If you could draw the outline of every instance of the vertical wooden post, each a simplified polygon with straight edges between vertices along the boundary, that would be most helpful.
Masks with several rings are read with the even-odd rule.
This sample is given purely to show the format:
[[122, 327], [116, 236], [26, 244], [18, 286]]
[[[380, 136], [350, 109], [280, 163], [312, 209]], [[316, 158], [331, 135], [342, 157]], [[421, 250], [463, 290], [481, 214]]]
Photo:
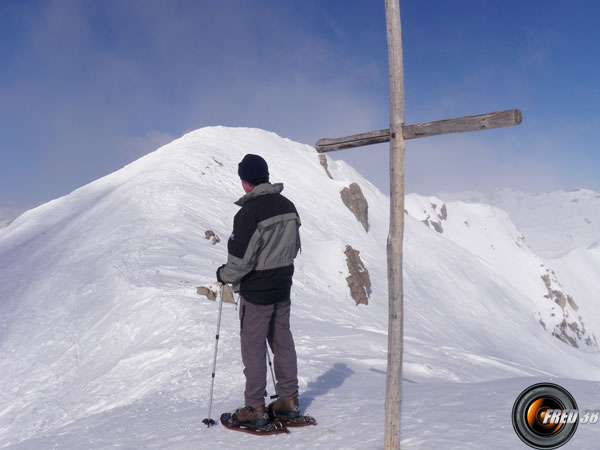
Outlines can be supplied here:
[[403, 135], [404, 117], [404, 92], [403, 65], [399, 0], [385, 0], [389, 72], [390, 82], [390, 225], [387, 243], [387, 260], [389, 303], [388, 348], [385, 412], [385, 450], [400, 450], [401, 383], [403, 348], [403, 302], [402, 257], [404, 219], [404, 163], [405, 143]]
[[388, 330], [388, 353], [386, 383], [384, 449], [389, 450], [400, 450], [403, 343], [403, 282], [402, 261], [404, 225], [404, 167], [405, 139], [518, 125], [522, 119], [520, 111], [516, 109], [505, 111], [404, 126], [404, 95], [403, 62], [399, 0], [385, 0], [386, 22], [390, 87], [390, 130], [380, 130], [334, 139], [324, 138], [317, 142], [316, 149], [320, 153], [390, 141], [390, 224], [387, 242], [387, 258], [389, 309]]

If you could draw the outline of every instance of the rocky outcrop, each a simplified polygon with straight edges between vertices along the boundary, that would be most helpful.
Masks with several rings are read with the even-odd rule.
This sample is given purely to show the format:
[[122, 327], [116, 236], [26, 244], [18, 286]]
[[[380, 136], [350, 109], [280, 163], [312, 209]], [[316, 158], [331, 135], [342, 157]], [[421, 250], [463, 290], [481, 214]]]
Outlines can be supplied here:
[[360, 257], [360, 251], [353, 249], [350, 245], [346, 245], [345, 252], [348, 269], [350, 274], [346, 279], [352, 298], [355, 300], [356, 304], [363, 304], [367, 305], [370, 297], [371, 289], [371, 282], [368, 270], [365, 267]]
[[[215, 301], [218, 297], [218, 290], [215, 290], [209, 287], [203, 286], [197, 286], [197, 294], [204, 296], [209, 300]], [[232, 286], [226, 284], [223, 293], [223, 301], [230, 303], [235, 303], [233, 295]]]
[[331, 174], [328, 169], [328, 167], [327, 158], [325, 154], [319, 154], [319, 159], [320, 163], [324, 168], [326, 173], [330, 179], [334, 179], [333, 178]]
[[341, 197], [343, 202], [361, 224], [366, 231], [368, 231], [368, 204], [366, 199], [364, 196], [360, 187], [357, 183], [353, 183], [348, 187], [344, 188], [341, 192]]
[[[552, 330], [552, 335], [564, 342], [574, 347], [578, 347], [582, 343], [589, 347], [598, 347], [597, 341], [594, 335], [588, 332], [581, 316], [576, 314], [579, 308], [574, 299], [563, 291], [553, 273], [546, 269], [546, 273], [540, 276], [548, 292], [544, 297], [556, 304], [560, 309], [553, 306], [551, 316], [555, 324]], [[543, 327], [546, 329], [546, 324], [541, 322]]]
[[433, 217], [425, 211], [423, 212], [426, 214], [426, 218], [422, 220], [424, 224], [431, 227], [440, 234], [443, 233], [442, 221], [445, 221], [447, 218], [447, 209], [445, 204], [442, 204], [439, 213], [437, 210], [438, 205], [434, 203], [431, 203], [431, 206], [434, 213]]
[[212, 230], [207, 230], [205, 233], [205, 239], [210, 240], [212, 245], [216, 245], [220, 240], [219, 236], [215, 234]]
[[207, 297], [208, 299], [213, 301], [216, 300], [217, 296], [217, 291], [215, 291], [207, 287], [203, 286], [197, 286], [197, 294], [200, 295]]

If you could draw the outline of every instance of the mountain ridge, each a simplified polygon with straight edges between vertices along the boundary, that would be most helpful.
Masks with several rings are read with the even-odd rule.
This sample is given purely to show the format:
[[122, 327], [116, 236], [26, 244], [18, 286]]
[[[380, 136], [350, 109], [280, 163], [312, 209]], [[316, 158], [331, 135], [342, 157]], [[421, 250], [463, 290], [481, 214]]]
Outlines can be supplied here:
[[[226, 258], [226, 242], [237, 207], [232, 203], [243, 195], [236, 168], [244, 153], [259, 153], [268, 161], [273, 182], [284, 181], [284, 194], [294, 201], [302, 219], [303, 251], [297, 259], [292, 299], [292, 323], [299, 357], [301, 391], [317, 417], [356, 417], [379, 434], [387, 348], [387, 273], [385, 263], [389, 199], [345, 162], [328, 160], [329, 177], [313, 148], [259, 129], [211, 127], [191, 132], [120, 170], [23, 214], [0, 233], [0, 379], [5, 387], [4, 407], [0, 412], [0, 447], [18, 448], [68, 429], [98, 436], [75, 425], [92, 423], [118, 411], [158, 404], [190, 423], [206, 406], [214, 337], [215, 304], [195, 294], [196, 285], [215, 286], [214, 271]], [[497, 208], [461, 204], [411, 194], [407, 198], [405, 246], [405, 378], [414, 383], [473, 383], [514, 377], [553, 376], [596, 379], [597, 351], [581, 351], [556, 338], [538, 322], [540, 318], [553, 326], [548, 315], [563, 309], [551, 299], [545, 299], [539, 259], [528, 249], [519, 247], [519, 232]], [[243, 387], [237, 341], [236, 311], [225, 307], [214, 408], [228, 410], [238, 405]], [[350, 274], [344, 252], [348, 244], [358, 251], [371, 280], [369, 305], [356, 305], [346, 279]], [[368, 204], [368, 228], [343, 203], [341, 191], [356, 182]], [[508, 262], [512, 257], [525, 261], [523, 280], [514, 281]], [[331, 448], [325, 436], [315, 441], [307, 436], [287, 447], [300, 448], [309, 442], [318, 448]], [[352, 449], [351, 436], [362, 442], [349, 421], [338, 429], [350, 436], [342, 445]], [[205, 237], [208, 229], [221, 239], [214, 243]], [[193, 442], [197, 431], [181, 430]], [[343, 392], [341, 399], [331, 402], [332, 392]], [[219, 434], [219, 439], [231, 444], [233, 437]], [[576, 339], [583, 349], [586, 336]], [[561, 288], [550, 279], [552, 291]], [[103, 448], [101, 442], [88, 448]]]

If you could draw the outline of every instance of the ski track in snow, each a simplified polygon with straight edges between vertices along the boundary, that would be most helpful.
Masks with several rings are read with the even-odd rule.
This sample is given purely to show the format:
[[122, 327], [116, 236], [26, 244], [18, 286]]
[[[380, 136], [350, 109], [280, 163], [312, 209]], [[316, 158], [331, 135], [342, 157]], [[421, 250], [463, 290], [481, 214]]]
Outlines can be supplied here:
[[[387, 348], [387, 279], [385, 261], [389, 200], [345, 162], [328, 160], [332, 181], [320, 165], [314, 149], [261, 130], [213, 127], [195, 131], [110, 175], [22, 215], [0, 234], [0, 449], [225, 449], [261, 445], [293, 449], [382, 449]], [[514, 401], [524, 388], [541, 381], [552, 381], [569, 389], [582, 409], [600, 409], [598, 349], [576, 349], [556, 339], [539, 324], [539, 319], [551, 324], [553, 303], [543, 298], [541, 259], [519, 239], [520, 233], [503, 211], [489, 206], [447, 202], [447, 217], [440, 220], [442, 203], [438, 198], [407, 196], [405, 247], [405, 335], [402, 420], [402, 449], [528, 449], [513, 432], [510, 416]], [[284, 194], [295, 202], [301, 217], [302, 254], [297, 258], [292, 299], [292, 327], [297, 347], [302, 410], [317, 417], [319, 426], [293, 429], [289, 435], [261, 437], [201, 425], [207, 415], [217, 304], [195, 294], [195, 285], [214, 286], [214, 270], [225, 261], [227, 241], [236, 207], [232, 202], [243, 194], [237, 176], [237, 163], [246, 152], [262, 154], [269, 163], [272, 181], [284, 181]], [[244, 382], [238, 344], [239, 325], [235, 305], [224, 304], [212, 417], [241, 406]], [[348, 243], [358, 250], [373, 282], [369, 305], [355, 305], [346, 285], [348, 271], [343, 250]], [[341, 201], [339, 190], [357, 181], [369, 203], [369, 230], [368, 234]], [[596, 449], [600, 431], [600, 424], [580, 426], [565, 449]], [[580, 313], [591, 331], [599, 326], [584, 313], [594, 307], [583, 298]], [[222, 240], [214, 245], [203, 235], [209, 228]], [[445, 231], [438, 233], [430, 224], [438, 219]], [[565, 286], [586, 282], [571, 275]], [[568, 273], [566, 262], [559, 275]], [[273, 391], [269, 372], [268, 391]]]

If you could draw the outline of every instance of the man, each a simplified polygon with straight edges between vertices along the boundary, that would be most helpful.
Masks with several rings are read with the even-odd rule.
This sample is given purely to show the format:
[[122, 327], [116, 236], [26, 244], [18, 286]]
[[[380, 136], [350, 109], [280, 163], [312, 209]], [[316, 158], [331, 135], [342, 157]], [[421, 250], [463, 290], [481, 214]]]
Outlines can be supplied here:
[[277, 382], [276, 390], [280, 397], [272, 405], [273, 416], [280, 418], [294, 418], [299, 415], [298, 396], [297, 362], [294, 342], [290, 329], [290, 294], [294, 269], [293, 261], [300, 248], [299, 226], [300, 218], [293, 203], [281, 194], [283, 183], [270, 184], [267, 162], [259, 155], [247, 154], [238, 165], [238, 174], [246, 194], [235, 203], [242, 207], [234, 217], [233, 231], [228, 242], [228, 261], [217, 270], [217, 280], [223, 283], [232, 283], [234, 292], [240, 293], [240, 329], [242, 358], [246, 380], [245, 393], [245, 406], [235, 411], [239, 422], [253, 426], [264, 426], [269, 420], [264, 401], [267, 383], [266, 346], [267, 340], [274, 355], [274, 365]]

